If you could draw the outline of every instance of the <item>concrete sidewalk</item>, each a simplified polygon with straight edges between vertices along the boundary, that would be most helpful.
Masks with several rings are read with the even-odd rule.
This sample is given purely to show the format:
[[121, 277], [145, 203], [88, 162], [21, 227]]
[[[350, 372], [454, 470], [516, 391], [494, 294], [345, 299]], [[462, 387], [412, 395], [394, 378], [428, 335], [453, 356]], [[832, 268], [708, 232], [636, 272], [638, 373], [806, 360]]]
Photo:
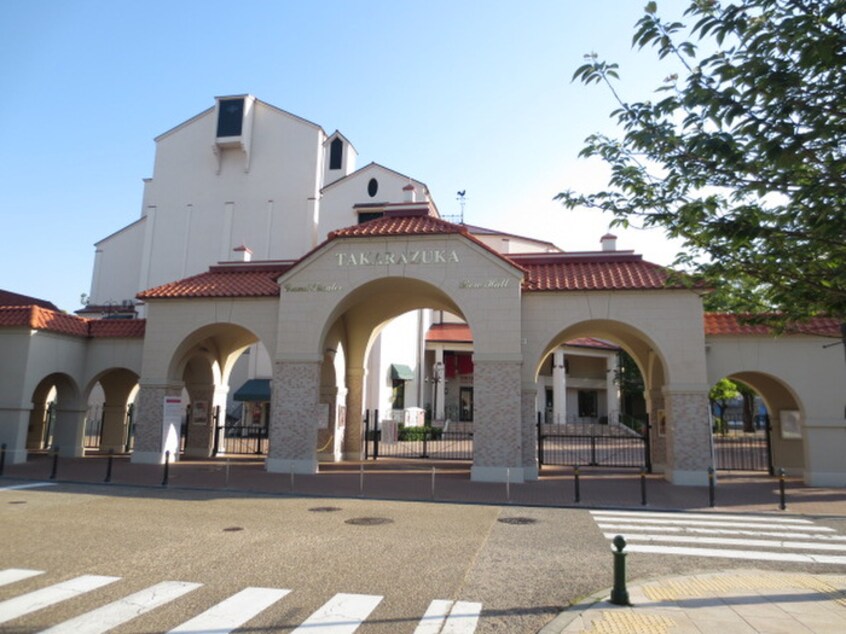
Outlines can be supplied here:
[[768, 571], [737, 570], [663, 579], [629, 586], [630, 607], [614, 605], [608, 602], [609, 591], [596, 595], [564, 612], [541, 630], [541, 634], [573, 634], [577, 633], [708, 634], [800, 633], [841, 634], [846, 631], [846, 575], [817, 575]]
[[[173, 488], [236, 491], [253, 494], [335, 497], [358, 497], [379, 499], [567, 507], [736, 512], [757, 512], [846, 517], [846, 489], [805, 487], [797, 477], [785, 480], [785, 510], [781, 510], [779, 479], [762, 473], [719, 473], [716, 480], [713, 508], [708, 487], [683, 487], [670, 484], [659, 473], [642, 477], [637, 471], [581, 468], [577, 486], [573, 470], [567, 467], [543, 467], [540, 480], [520, 484], [471, 482], [468, 463], [381, 460], [356, 463], [320, 464], [320, 473], [311, 475], [272, 473], [265, 472], [263, 458], [238, 457], [203, 460], [184, 460], [168, 465], [166, 486]], [[163, 465], [134, 465], [126, 455], [115, 456], [109, 474], [108, 455], [95, 454], [82, 458], [58, 458], [55, 477], [57, 481], [103, 484], [108, 475], [111, 484], [161, 488], [166, 475]], [[26, 464], [6, 465], [3, 474], [6, 479], [49, 480], [53, 469], [53, 457], [44, 453], [32, 455]]]

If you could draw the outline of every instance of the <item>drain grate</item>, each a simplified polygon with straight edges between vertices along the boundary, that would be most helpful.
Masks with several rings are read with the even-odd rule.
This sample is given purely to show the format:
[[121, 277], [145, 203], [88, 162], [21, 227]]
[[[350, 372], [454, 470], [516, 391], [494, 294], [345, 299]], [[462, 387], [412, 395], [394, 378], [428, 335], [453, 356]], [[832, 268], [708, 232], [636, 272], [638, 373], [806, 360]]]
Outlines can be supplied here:
[[228, 527], [223, 529], [223, 532], [238, 532], [244, 530], [243, 527], [239, 527], [236, 526], [232, 527]]
[[527, 517], [522, 517], [518, 516], [516, 517], [511, 517], [499, 518], [497, 521], [501, 523], [512, 525], [527, 525], [534, 524], [538, 522], [538, 520], [533, 518]]
[[381, 525], [393, 523], [392, 519], [381, 517], [360, 517], [356, 518], [352, 518], [345, 521], [346, 524], [354, 525], [367, 526]]
[[9, 501], [8, 504], [25, 504], [28, 502], [21, 500], [17, 500], [13, 501]]
[[318, 507], [314, 507], [307, 509], [311, 512], [335, 512], [343, 510], [339, 507], [331, 506], [322, 506]]

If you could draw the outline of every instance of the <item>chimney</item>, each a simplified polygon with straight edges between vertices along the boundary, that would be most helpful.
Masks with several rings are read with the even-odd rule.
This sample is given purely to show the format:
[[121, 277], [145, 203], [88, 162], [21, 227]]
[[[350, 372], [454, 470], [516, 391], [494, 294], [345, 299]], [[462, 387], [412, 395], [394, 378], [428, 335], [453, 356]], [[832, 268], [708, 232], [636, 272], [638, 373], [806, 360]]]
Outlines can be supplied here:
[[403, 189], [404, 195], [404, 202], [408, 203], [412, 203], [416, 202], [416, 194], [414, 185], [409, 182]]
[[252, 251], [243, 244], [239, 246], [234, 248], [233, 251], [235, 254], [234, 261], [249, 262], [251, 261]]
[[602, 246], [602, 251], [609, 252], [616, 251], [616, 243], [617, 237], [609, 232], [601, 237], [600, 242]]

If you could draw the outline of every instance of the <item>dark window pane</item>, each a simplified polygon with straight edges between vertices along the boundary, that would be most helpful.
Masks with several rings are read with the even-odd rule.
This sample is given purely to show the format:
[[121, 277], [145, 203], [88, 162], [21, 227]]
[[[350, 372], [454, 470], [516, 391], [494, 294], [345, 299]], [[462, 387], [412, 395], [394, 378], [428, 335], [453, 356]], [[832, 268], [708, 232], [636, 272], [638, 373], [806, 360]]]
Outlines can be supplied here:
[[371, 198], [375, 197], [378, 191], [378, 186], [379, 188], [378, 182], [375, 178], [371, 178], [368, 184], [367, 190], [369, 195]]
[[341, 169], [342, 165], [343, 142], [339, 138], [335, 138], [330, 145], [330, 154], [329, 169], [332, 170]]
[[359, 224], [382, 217], [384, 212], [379, 212], [359, 212], [358, 217]]
[[244, 99], [228, 99], [220, 101], [217, 131], [217, 137], [221, 137], [240, 136], [242, 132], [243, 117], [244, 111]]

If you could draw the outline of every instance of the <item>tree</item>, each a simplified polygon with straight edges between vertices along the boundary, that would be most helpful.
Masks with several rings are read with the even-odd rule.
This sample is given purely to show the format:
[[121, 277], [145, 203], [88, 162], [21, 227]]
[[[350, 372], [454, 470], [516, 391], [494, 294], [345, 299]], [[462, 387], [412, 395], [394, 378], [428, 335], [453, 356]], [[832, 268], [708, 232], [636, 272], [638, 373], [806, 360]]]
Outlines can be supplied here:
[[712, 407], [712, 412], [715, 407], [719, 413], [715, 421], [715, 431], [719, 431], [723, 436], [727, 431], [727, 427], [725, 419], [725, 412], [729, 402], [739, 397], [741, 394], [736, 383], [727, 378], [722, 378], [709, 390], [709, 397]]
[[776, 327], [821, 314], [846, 319], [846, 15], [844, 0], [739, 0], [727, 5], [715, 0], [692, 0], [685, 13], [690, 25], [660, 19], [655, 2], [649, 2], [633, 36], [633, 47], [655, 47], [658, 58], [679, 68], [682, 74], [671, 74], [659, 88], [655, 101], [624, 101], [615, 89], [619, 66], [590, 55], [572, 78], [586, 84], [605, 83], [620, 105], [612, 114], [622, 134], [618, 139], [597, 133], [588, 137], [580, 156], [601, 158], [612, 170], [606, 191], [584, 194], [568, 191], [556, 196], [569, 208], [583, 206], [598, 208], [613, 215], [612, 225], [656, 227], [683, 241], [685, 251], [674, 265], [695, 274], [714, 290], [712, 306], [766, 316]]

